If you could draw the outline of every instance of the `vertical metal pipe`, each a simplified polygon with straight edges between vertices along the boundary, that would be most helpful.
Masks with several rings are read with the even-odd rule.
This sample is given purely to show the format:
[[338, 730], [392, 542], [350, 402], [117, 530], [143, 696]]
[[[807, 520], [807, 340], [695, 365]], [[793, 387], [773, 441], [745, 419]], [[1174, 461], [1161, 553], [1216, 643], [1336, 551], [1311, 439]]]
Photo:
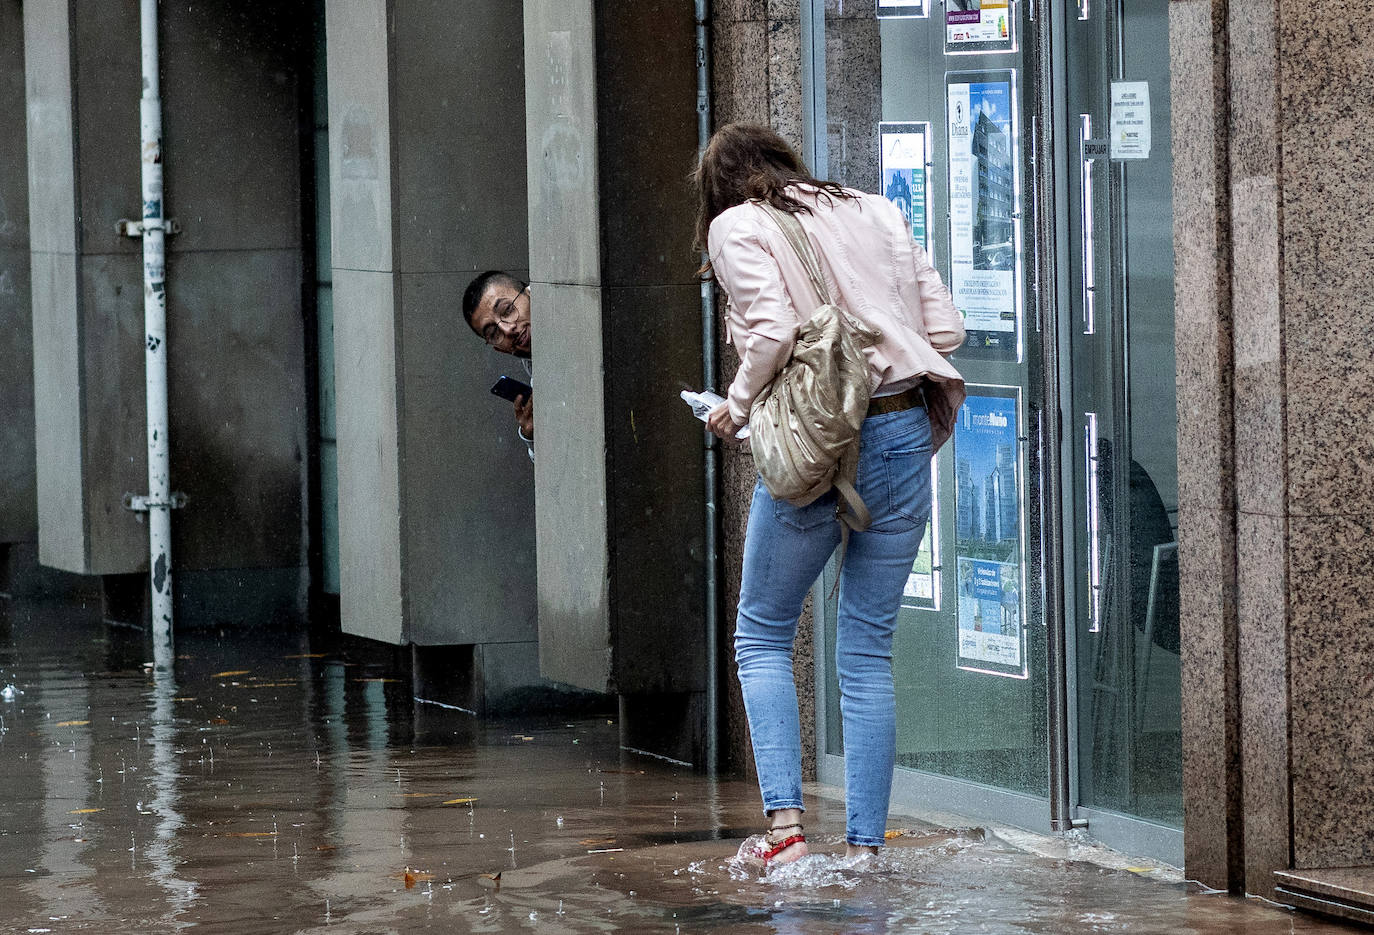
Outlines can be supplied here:
[[[705, 772], [714, 776], [719, 771], [719, 612], [720, 602], [718, 529], [719, 449], [718, 440], [711, 432], [703, 432], [706, 439], [704, 481], [705, 509], [705, 627], [706, 679], [705, 702]], [[710, 92], [709, 0], [695, 0], [695, 28], [699, 157], [710, 139], [712, 116]], [[709, 279], [701, 282], [703, 389], [715, 390], [718, 378], [717, 369], [714, 285]], [[707, 254], [702, 253], [702, 264], [708, 260]]]
[[142, 234], [144, 285], [146, 407], [150, 564], [155, 667], [162, 670], [172, 668], [172, 567], [170, 525], [171, 497], [168, 415], [165, 277], [165, 233], [164, 226], [157, 0], [141, 0], [142, 94], [140, 103], [142, 187]]

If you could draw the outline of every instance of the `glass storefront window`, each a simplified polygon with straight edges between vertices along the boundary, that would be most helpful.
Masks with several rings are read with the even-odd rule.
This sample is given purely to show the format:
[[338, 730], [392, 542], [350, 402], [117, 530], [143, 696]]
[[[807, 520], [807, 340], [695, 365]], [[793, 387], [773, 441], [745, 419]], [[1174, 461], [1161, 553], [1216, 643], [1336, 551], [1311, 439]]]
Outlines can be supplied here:
[[[826, 4], [814, 136], [820, 169], [842, 184], [882, 193], [901, 206], [963, 311], [970, 340], [953, 357], [970, 388], [955, 436], [936, 458], [936, 507], [925, 547], [913, 571], [894, 644], [899, 766], [939, 779], [976, 783], [988, 791], [1047, 798], [1052, 787], [1069, 789], [1068, 807], [1079, 817], [1110, 813], [1134, 821], [1181, 828], [1176, 446], [1167, 0], [1060, 5], [1043, 0], [879, 0], [868, 7]], [[843, 751], [834, 668], [827, 660], [825, 751]], [[1047, 674], [1051, 661], [1067, 672], [1067, 707], [1049, 711]], [[1050, 718], [1069, 742], [1059, 776], [1050, 777]], [[1046, 581], [1064, 596], [1063, 618], [1045, 614]], [[833, 645], [833, 612], [824, 615], [826, 645]], [[1043, 515], [1043, 503], [1058, 501], [1061, 515]], [[1036, 146], [1052, 166], [1034, 164]]]

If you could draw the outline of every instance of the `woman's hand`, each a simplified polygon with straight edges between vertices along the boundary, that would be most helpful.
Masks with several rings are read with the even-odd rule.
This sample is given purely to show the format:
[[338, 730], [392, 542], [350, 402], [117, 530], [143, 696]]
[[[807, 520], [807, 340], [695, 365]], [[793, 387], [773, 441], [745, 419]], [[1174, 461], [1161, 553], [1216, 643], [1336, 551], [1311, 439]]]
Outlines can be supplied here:
[[721, 403], [710, 412], [706, 422], [707, 428], [714, 434], [723, 439], [734, 440], [737, 432], [744, 426], [735, 422], [729, 411], [728, 403]]

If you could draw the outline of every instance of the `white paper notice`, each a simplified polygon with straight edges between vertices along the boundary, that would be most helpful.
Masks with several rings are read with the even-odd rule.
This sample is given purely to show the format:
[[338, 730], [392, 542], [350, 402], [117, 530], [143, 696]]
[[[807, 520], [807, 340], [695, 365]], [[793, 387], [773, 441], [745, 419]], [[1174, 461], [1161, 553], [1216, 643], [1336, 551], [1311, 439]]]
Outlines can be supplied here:
[[1116, 160], [1145, 159], [1149, 157], [1151, 145], [1151, 112], [1148, 82], [1111, 82], [1110, 136], [1110, 159]]

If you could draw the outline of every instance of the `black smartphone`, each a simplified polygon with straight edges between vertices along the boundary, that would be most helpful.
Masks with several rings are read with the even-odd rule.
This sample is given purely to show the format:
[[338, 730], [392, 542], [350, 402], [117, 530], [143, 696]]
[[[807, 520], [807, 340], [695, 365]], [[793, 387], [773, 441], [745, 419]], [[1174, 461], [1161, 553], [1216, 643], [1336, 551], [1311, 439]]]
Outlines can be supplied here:
[[528, 400], [532, 394], [532, 387], [528, 384], [504, 375], [491, 387], [491, 393], [512, 402], [519, 396], [523, 396]]

